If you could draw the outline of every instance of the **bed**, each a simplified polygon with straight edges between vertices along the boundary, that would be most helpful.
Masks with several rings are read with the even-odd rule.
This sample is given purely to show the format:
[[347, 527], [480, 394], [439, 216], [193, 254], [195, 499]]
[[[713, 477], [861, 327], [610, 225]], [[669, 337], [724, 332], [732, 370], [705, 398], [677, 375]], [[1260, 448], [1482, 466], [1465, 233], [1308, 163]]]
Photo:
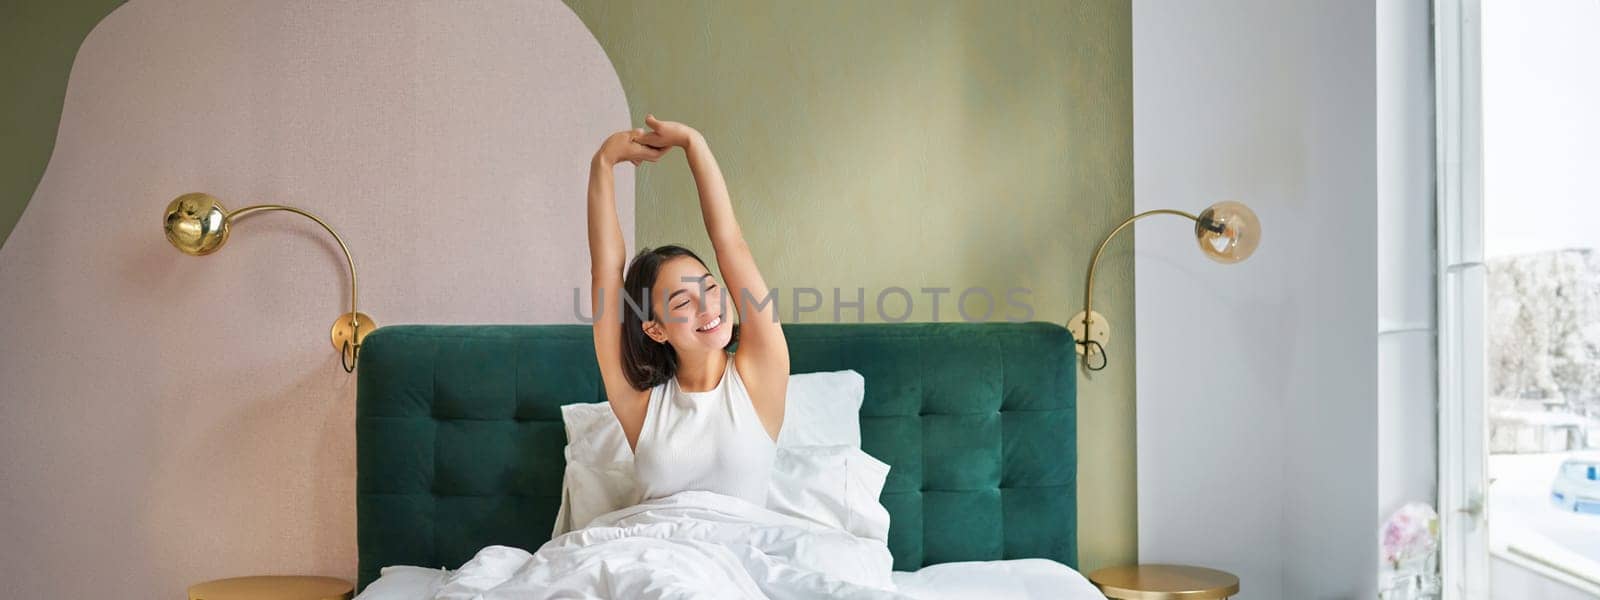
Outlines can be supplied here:
[[[1080, 585], [1077, 566], [1075, 361], [1072, 338], [1063, 327], [1046, 323], [906, 323], [898, 324], [786, 324], [793, 373], [854, 369], [865, 377], [866, 390], [860, 418], [862, 449], [892, 466], [880, 498], [892, 517], [887, 543], [900, 587], [944, 589], [1009, 581], [1022, 587]], [[595, 364], [589, 327], [580, 325], [405, 325], [380, 328], [365, 339], [358, 378], [357, 431], [358, 589], [377, 581], [384, 567], [456, 568], [487, 545], [535, 549], [548, 541], [561, 496], [564, 436], [560, 405], [605, 400]]]

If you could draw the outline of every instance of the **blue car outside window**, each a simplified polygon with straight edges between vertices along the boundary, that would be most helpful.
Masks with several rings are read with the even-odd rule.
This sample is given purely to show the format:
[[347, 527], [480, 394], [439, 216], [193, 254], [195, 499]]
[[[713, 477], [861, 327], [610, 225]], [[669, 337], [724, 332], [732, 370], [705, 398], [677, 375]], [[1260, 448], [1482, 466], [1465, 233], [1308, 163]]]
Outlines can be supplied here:
[[1591, 481], [1595, 481], [1600, 480], [1600, 476], [1597, 476], [1597, 471], [1600, 471], [1600, 467], [1594, 465], [1590, 465], [1587, 470], [1587, 479]]

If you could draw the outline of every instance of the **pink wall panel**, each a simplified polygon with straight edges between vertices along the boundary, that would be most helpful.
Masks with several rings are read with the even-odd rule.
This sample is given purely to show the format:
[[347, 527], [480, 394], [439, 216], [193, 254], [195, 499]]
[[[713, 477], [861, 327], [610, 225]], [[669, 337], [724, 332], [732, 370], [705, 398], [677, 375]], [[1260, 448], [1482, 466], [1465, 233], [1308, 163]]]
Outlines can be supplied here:
[[[38, 190], [0, 255], [0, 532], [6, 595], [17, 597], [181, 597], [185, 586], [204, 579], [245, 574], [298, 573], [355, 576], [353, 377], [342, 372], [326, 331], [348, 301], [348, 280], [338, 247], [311, 222], [283, 212], [243, 219], [219, 253], [199, 259], [181, 254], [161, 236], [160, 213], [171, 197], [190, 191], [212, 192], [232, 208], [258, 203], [294, 204], [327, 218], [352, 246], [361, 280], [361, 308], [383, 324], [574, 322], [572, 289], [588, 287], [584, 202], [588, 159], [606, 133], [630, 127], [625, 95], [607, 56], [579, 19], [557, 0], [335, 2], [297, 1], [135, 0], [114, 12], [86, 39], [71, 73], [56, 149]], [[623, 166], [616, 182], [625, 235], [633, 238], [633, 173]]]

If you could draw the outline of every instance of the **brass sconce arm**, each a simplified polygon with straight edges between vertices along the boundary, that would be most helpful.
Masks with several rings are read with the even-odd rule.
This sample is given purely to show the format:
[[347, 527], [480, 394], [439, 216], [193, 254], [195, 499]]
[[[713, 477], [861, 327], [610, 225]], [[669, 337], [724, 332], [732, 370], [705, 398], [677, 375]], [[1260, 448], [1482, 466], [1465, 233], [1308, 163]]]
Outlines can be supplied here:
[[230, 212], [214, 197], [200, 192], [182, 195], [168, 204], [164, 220], [164, 227], [167, 239], [177, 248], [187, 254], [201, 256], [213, 253], [227, 241], [233, 223], [256, 212], [285, 211], [306, 217], [319, 225], [332, 236], [344, 254], [350, 274], [351, 288], [349, 312], [337, 318], [330, 333], [332, 344], [340, 353], [341, 365], [348, 373], [354, 371], [358, 361], [361, 342], [377, 326], [369, 316], [358, 311], [357, 273], [351, 252], [342, 237], [326, 222], [312, 213], [295, 207], [272, 204], [253, 205]]
[[[1174, 209], [1156, 209], [1136, 214], [1123, 221], [1100, 242], [1092, 256], [1086, 278], [1084, 296], [1084, 309], [1069, 319], [1068, 328], [1074, 338], [1085, 369], [1095, 372], [1106, 367], [1107, 361], [1104, 344], [1109, 340], [1109, 324], [1104, 317], [1092, 309], [1092, 297], [1096, 270], [1103, 252], [1114, 237], [1137, 221], [1146, 217], [1163, 214], [1183, 217], [1194, 222], [1194, 233], [1201, 249], [1207, 256], [1218, 262], [1232, 263], [1244, 260], [1252, 254], [1259, 243], [1260, 229], [1256, 215], [1246, 205], [1229, 201], [1213, 205], [1197, 215]], [[1097, 366], [1091, 363], [1090, 356], [1100, 356], [1100, 361]]]
[[351, 253], [347, 245], [339, 234], [322, 219], [307, 211], [290, 206], [267, 204], [261, 204], [238, 209], [229, 214], [229, 222], [235, 222], [255, 212], [286, 211], [301, 215], [315, 222], [332, 236], [344, 254], [350, 274], [351, 280], [350, 314], [354, 315], [357, 311], [357, 292], [358, 288], [356, 270]]
[[1104, 250], [1116, 235], [1140, 219], [1159, 214], [1169, 214], [1184, 217], [1197, 222], [1199, 217], [1189, 213], [1173, 209], [1156, 209], [1134, 215], [1125, 220], [1110, 232], [1098, 246], [1092, 257], [1086, 280], [1084, 300], [1084, 312], [1092, 314], [1092, 294], [1096, 269]]

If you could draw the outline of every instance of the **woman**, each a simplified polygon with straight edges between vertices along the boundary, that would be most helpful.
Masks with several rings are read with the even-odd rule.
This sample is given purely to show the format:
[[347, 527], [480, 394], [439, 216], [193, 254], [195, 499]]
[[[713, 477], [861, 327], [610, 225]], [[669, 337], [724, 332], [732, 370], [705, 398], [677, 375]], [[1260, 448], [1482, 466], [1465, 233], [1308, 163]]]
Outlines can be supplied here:
[[[736, 220], [723, 176], [702, 134], [683, 124], [646, 117], [650, 130], [637, 129], [611, 134], [592, 159], [588, 195], [588, 230], [591, 257], [594, 348], [609, 403], [633, 452], [642, 500], [660, 498], [685, 490], [710, 491], [764, 505], [776, 441], [783, 422], [789, 363], [786, 342], [766, 286]], [[620, 162], [655, 162], [675, 147], [683, 148], [695, 181], [704, 222], [724, 282], [719, 282], [693, 252], [676, 245], [642, 250], [624, 270], [625, 247], [615, 209], [612, 170]], [[726, 349], [736, 337], [731, 317], [739, 318], [738, 351], [730, 356]]]

